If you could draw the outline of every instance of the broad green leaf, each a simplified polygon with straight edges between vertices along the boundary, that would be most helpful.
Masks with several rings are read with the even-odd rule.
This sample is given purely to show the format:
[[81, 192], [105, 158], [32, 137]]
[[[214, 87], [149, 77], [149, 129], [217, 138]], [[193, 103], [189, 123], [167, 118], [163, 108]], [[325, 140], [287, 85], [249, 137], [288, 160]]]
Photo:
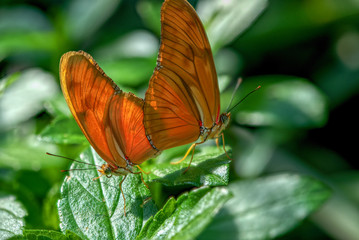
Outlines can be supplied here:
[[153, 217], [148, 220], [137, 239], [143, 240], [148, 239], [160, 240], [161, 239], [179, 239], [183, 240], [196, 238], [210, 222], [219, 210], [224, 204], [228, 200], [232, 197], [229, 191], [225, 188], [220, 187], [216, 188], [203, 187], [201, 188], [192, 190], [188, 193], [182, 194], [176, 201], [174, 198], [170, 198], [163, 208]]
[[18, 72], [16, 72], [2, 79], [0, 79], [0, 96], [1, 98], [3, 94], [6, 90], [6, 89], [10, 87], [12, 83], [16, 82], [19, 77], [21, 74]]
[[21, 203], [17, 201], [15, 196], [6, 194], [0, 193], [0, 233], [1, 239], [6, 239], [18, 235], [22, 235], [22, 230], [25, 225], [24, 217], [27, 216], [27, 212], [24, 208]]
[[117, 61], [111, 60], [107, 62], [102, 62], [100, 65], [109, 77], [115, 81], [120, 87], [120, 88], [124, 90], [122, 86], [125, 85], [125, 86], [134, 87], [148, 82], [153, 72], [155, 65], [155, 58], [125, 58], [127, 59], [115, 60]]
[[241, 94], [235, 102], [246, 94], [253, 90], [260, 84], [262, 88], [244, 101], [235, 110], [233, 118], [241, 124], [256, 126], [296, 127], [309, 128], [321, 127], [326, 123], [328, 116], [328, 112], [327, 101], [323, 93], [311, 83], [305, 79], [287, 76], [261, 76], [244, 80], [240, 88]]
[[45, 51], [53, 51], [56, 47], [56, 35], [52, 32], [9, 32], [2, 35], [0, 39], [0, 59], [4, 58], [11, 54], [19, 53], [23, 53], [26, 51], [36, 51], [40, 52]]
[[229, 178], [229, 166], [230, 160], [224, 152], [223, 149], [217, 149], [217, 147], [201, 146], [202, 145], [196, 147], [201, 151], [195, 153], [189, 170], [183, 174], [189, 164], [191, 157], [191, 153], [182, 163], [175, 165], [170, 164], [169, 160], [174, 162], [180, 159], [167, 159], [167, 162], [159, 163], [160, 164], [155, 163], [150, 169], [150, 173], [148, 176], [148, 181], [159, 182], [167, 186], [176, 186], [193, 185], [198, 187], [203, 185], [214, 186], [223, 186], [228, 184]]
[[43, 102], [53, 97], [58, 91], [58, 86], [53, 75], [40, 69], [29, 69], [21, 73], [21, 74], [11, 85], [7, 87], [0, 99], [0, 110], [1, 114], [0, 121], [0, 131], [12, 127], [21, 122], [27, 120], [32, 117], [43, 109]]
[[14, 240], [18, 239], [35, 240], [41, 240], [45, 239], [58, 240], [81, 240], [81, 238], [74, 233], [70, 231], [67, 231], [66, 234], [59, 232], [51, 230], [45, 230], [29, 229], [25, 229], [23, 232], [23, 236], [17, 236], [11, 239]]
[[51, 29], [51, 24], [42, 11], [33, 5], [26, 5], [22, 4], [18, 5], [8, 6], [2, 6], [0, 10], [0, 33], [4, 35], [4, 32], [14, 32], [14, 31], [18, 32], [43, 31], [47, 31]]
[[160, 21], [160, 11], [162, 3], [162, 2], [146, 0], [139, 0], [137, 6], [137, 10], [139, 14], [143, 20], [144, 24], [160, 37], [161, 24]]
[[76, 122], [74, 118], [61, 117], [57, 117], [59, 118], [55, 118], [53, 122], [45, 127], [45, 128], [38, 136], [40, 141], [59, 144], [79, 144], [88, 143], [86, 138], [79, 127]]
[[[108, 61], [116, 61], [116, 59], [129, 58], [130, 62], [132, 58], [138, 58], [138, 60], [134, 60], [140, 62], [144, 61], [148, 58], [152, 59], [151, 65], [154, 65], [153, 70], [156, 63], [156, 57], [158, 53], [159, 43], [159, 39], [150, 32], [145, 30], [135, 30], [125, 35], [115, 39], [111, 42], [102, 47], [97, 48], [92, 55], [96, 59], [105, 59]], [[141, 70], [141, 67], [136, 69]]]
[[75, 0], [70, 2], [66, 11], [67, 15], [64, 22], [68, 36], [75, 40], [80, 41], [84, 40], [90, 37], [104, 24], [106, 20], [111, 17], [114, 12], [119, 5], [122, 0], [105, 0], [101, 1], [91, 0]]
[[199, 239], [204, 239], [208, 240], [215, 239], [271, 239], [281, 235], [290, 230], [306, 217], [323, 204], [330, 196], [330, 190], [320, 182], [309, 177], [292, 174], [279, 174], [252, 180], [238, 181], [230, 184], [229, 189], [233, 192], [234, 196], [224, 207], [209, 226], [202, 234]]
[[21, 138], [18, 136], [13, 138], [5, 139], [8, 141], [0, 142], [0, 167], [9, 167], [15, 169], [21, 169], [32, 170], [37, 171], [41, 169], [54, 168], [61, 169], [66, 161], [63, 159], [56, 159], [52, 157], [47, 156], [46, 152], [56, 153], [57, 149], [54, 145], [38, 141], [35, 135], [29, 135], [29, 136]]
[[[61, 198], [58, 203], [61, 231], [70, 230], [83, 238], [96, 239], [133, 239], [140, 233], [143, 223], [157, 211], [152, 200], [144, 204], [144, 202], [149, 196], [150, 192], [141, 181], [139, 175], [132, 174], [128, 175], [122, 185], [122, 189], [124, 193], [126, 201], [126, 217], [124, 217], [124, 200], [121, 194], [119, 186], [122, 177], [118, 176], [114, 176], [110, 178], [104, 176], [97, 180], [93, 181], [93, 178], [100, 176], [94, 166], [93, 170], [71, 171], [69, 176], [64, 181], [61, 190]], [[80, 155], [81, 160], [90, 164], [102, 165], [105, 162], [96, 154], [94, 150], [90, 148]], [[84, 164], [74, 163], [70, 169], [92, 168]]]
[[68, 117], [72, 116], [72, 115], [67, 104], [65, 99], [62, 93], [61, 93], [57, 95], [45, 102], [44, 105], [48, 113], [49, 112], [52, 116], [57, 117], [62, 117], [60, 116], [66, 117], [64, 116]]
[[58, 183], [51, 187], [43, 201], [42, 208], [42, 219], [45, 219], [44, 223], [47, 229], [59, 229], [59, 220], [58, 211], [56, 203], [60, 197], [60, 184]]
[[225, 1], [205, 0], [201, 0], [198, 4], [198, 13], [206, 28], [207, 34], [213, 50], [215, 52], [219, 49], [232, 41], [240, 35], [245, 30], [246, 30], [265, 8], [267, 4], [267, 0], [229, 0]]

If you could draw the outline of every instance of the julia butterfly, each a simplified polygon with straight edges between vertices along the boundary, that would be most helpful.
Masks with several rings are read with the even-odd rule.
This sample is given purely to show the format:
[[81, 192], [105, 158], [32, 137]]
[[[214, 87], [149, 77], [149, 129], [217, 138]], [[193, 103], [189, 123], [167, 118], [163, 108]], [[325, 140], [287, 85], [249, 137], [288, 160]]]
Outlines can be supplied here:
[[60, 62], [60, 80], [63, 93], [69, 107], [80, 128], [94, 149], [107, 162], [98, 170], [103, 175], [126, 175], [132, 173], [137, 173], [134, 168], [146, 160], [156, 156], [163, 150], [197, 141], [192, 146], [187, 153], [197, 145], [209, 139], [220, 137], [230, 118], [230, 113], [220, 114], [220, 102], [217, 75], [210, 46], [203, 26], [193, 7], [185, 0], [165, 0], [161, 10], [161, 43], [156, 68], [150, 80], [148, 89], [144, 100], [131, 93], [125, 93], [107, 76], [90, 55], [82, 51], [64, 53]]

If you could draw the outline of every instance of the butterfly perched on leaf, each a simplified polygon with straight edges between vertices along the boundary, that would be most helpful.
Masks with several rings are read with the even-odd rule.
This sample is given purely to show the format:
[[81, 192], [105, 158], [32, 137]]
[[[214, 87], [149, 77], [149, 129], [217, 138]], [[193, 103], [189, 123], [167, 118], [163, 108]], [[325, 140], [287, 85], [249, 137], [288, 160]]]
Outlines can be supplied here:
[[104, 72], [90, 55], [82, 51], [64, 53], [60, 62], [60, 78], [62, 90], [70, 110], [85, 136], [96, 151], [106, 162], [99, 170], [102, 175], [126, 175], [132, 173], [139, 173], [134, 168], [148, 159], [156, 156], [163, 150], [186, 144], [195, 142], [185, 156], [197, 145], [211, 138], [218, 139], [229, 122], [230, 113], [220, 114], [220, 100], [217, 76], [210, 45], [203, 26], [193, 7], [185, 0], [165, 0], [161, 10], [161, 42], [156, 66], [145, 95], [145, 99], [140, 98], [131, 93], [123, 92]]

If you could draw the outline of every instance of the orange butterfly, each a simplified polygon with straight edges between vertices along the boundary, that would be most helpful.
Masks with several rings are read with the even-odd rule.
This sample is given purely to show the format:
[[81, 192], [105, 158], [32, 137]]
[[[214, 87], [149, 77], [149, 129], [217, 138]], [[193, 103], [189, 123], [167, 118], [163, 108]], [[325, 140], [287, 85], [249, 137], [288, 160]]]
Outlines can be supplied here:
[[208, 139], [215, 138], [218, 145], [218, 138], [223, 135], [222, 131], [228, 125], [230, 118], [230, 113], [220, 113], [220, 100], [217, 76], [212, 53], [204, 28], [198, 16], [192, 6], [185, 0], [166, 0], [162, 7], [161, 14], [161, 43], [157, 62], [157, 66], [151, 79], [145, 96], [144, 115], [144, 124], [147, 136], [155, 149], [162, 150], [194, 142], [181, 161], [186, 158], [192, 148], [194, 152], [196, 145], [203, 143]]
[[[76, 52], [69, 52], [63, 55], [60, 62], [60, 77], [62, 90], [71, 111], [84, 134], [94, 149], [108, 164], [103, 164], [99, 172], [103, 175], [126, 175], [134, 172], [133, 167], [158, 154], [163, 150], [196, 141], [187, 152], [183, 160], [195, 146], [209, 139], [223, 137], [222, 131], [228, 124], [230, 117], [230, 113], [219, 114], [220, 104], [218, 82], [211, 49], [202, 24], [193, 7], [185, 0], [165, 0], [161, 10], [161, 44], [156, 68], [150, 82], [144, 101], [132, 94], [122, 92], [116, 84], [106, 75], [89, 54], [82, 51]], [[124, 200], [121, 185], [125, 178], [119, 183]]]
[[103, 71], [93, 59], [90, 55], [82, 51], [76, 52], [69, 52], [63, 55], [60, 62], [60, 79], [62, 90], [68, 105], [71, 111], [82, 131], [92, 146], [96, 151], [107, 163], [102, 165], [100, 170], [101, 176], [121, 175], [125, 176], [120, 183], [120, 189], [125, 200], [121, 185], [127, 174], [132, 173], [138, 174], [142, 172], [135, 172], [133, 167], [154, 156], [158, 153], [150, 144], [146, 136], [143, 121], [143, 109], [144, 101], [131, 93], [124, 93], [119, 88]]

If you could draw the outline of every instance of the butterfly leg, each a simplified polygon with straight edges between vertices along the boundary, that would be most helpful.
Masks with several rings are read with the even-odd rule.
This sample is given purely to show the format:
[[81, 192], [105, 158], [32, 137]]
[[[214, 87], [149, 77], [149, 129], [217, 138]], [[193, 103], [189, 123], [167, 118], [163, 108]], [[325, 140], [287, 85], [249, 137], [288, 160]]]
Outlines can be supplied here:
[[[186, 153], [184, 157], [180, 160], [176, 162], [171, 162], [172, 165], [175, 165], [180, 163], [185, 160], [188, 155], [192, 149], [193, 148], [198, 144], [195, 143], [191, 145], [191, 146]], [[192, 156], [193, 158], [193, 153]]]
[[149, 172], [145, 172], [139, 165], [136, 165], [136, 166], [142, 173], [147, 175], [151, 173], [149, 170]]
[[122, 184], [126, 178], [128, 176], [126, 175], [125, 174], [119, 185], [121, 193], [123, 197], [124, 201], [124, 215], [126, 218], [126, 202], [124, 193], [122, 189]]
[[102, 177], [103, 176], [105, 175], [102, 173], [101, 174], [101, 175], [92, 179], [94, 181]]
[[147, 188], [148, 190], [149, 188], [149, 187], [146, 183], [143, 178], [143, 172], [139, 171], [141, 172], [133, 172], [133, 174], [140, 174], [141, 178], [141, 180], [143, 183]]
[[195, 147], [197, 144], [198, 143], [194, 144], [193, 151], [192, 149], [192, 154], [190, 162], [188, 166], [184, 172], [181, 174], [185, 174], [189, 169], [191, 165], [193, 159]]
[[[223, 145], [223, 149], [225, 153], [228, 158], [228, 159], [232, 160], [228, 154], [225, 148], [225, 141], [223, 131], [221, 135], [222, 137]], [[218, 140], [218, 139], [219, 138], [215, 139]]]
[[219, 137], [216, 137], [215, 141], [218, 149], [220, 149], [219, 142]]

